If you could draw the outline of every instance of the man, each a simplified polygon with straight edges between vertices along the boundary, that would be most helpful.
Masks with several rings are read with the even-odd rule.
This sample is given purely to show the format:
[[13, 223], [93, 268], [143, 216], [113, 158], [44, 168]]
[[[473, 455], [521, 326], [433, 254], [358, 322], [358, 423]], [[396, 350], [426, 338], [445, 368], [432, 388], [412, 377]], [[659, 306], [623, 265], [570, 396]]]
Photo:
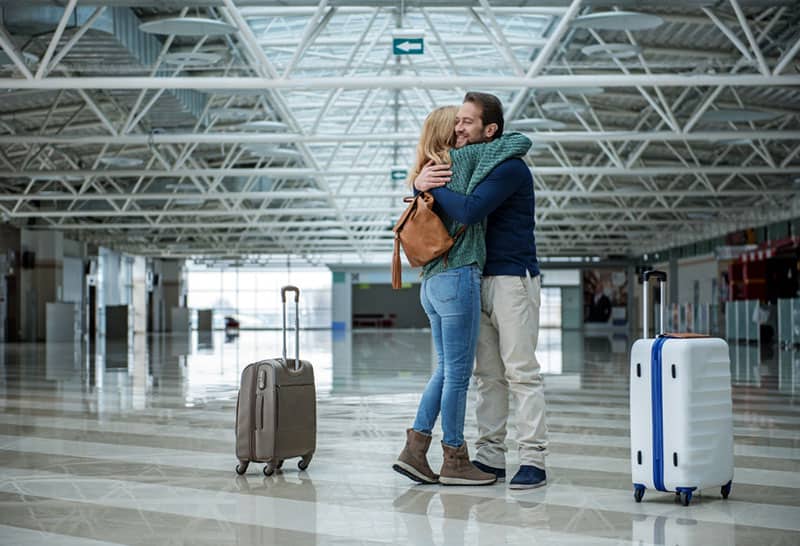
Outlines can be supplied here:
[[[546, 485], [545, 459], [547, 448], [544, 395], [540, 369], [535, 354], [538, 336], [541, 280], [533, 231], [535, 201], [530, 170], [522, 159], [509, 159], [496, 167], [470, 195], [456, 194], [445, 187], [451, 173], [448, 165], [430, 165], [425, 167], [415, 180], [415, 189], [430, 192], [445, 213], [465, 225], [486, 220], [487, 259], [481, 284], [481, 321], [474, 374], [478, 392], [476, 412], [479, 436], [474, 463], [481, 471], [494, 473], [500, 481], [505, 480], [505, 441], [509, 409], [509, 392], [516, 402], [520, 467], [508, 486], [513, 489], [527, 489]], [[504, 122], [501, 103], [497, 97], [483, 93], [469, 92], [466, 96], [456, 118], [456, 148], [502, 137]]]

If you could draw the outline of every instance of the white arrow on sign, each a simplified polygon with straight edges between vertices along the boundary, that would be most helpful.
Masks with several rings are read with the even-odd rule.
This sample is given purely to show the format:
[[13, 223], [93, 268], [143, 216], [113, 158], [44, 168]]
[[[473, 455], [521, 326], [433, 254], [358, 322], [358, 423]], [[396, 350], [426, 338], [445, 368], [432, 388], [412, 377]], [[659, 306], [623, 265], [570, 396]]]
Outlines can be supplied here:
[[416, 51], [421, 51], [423, 47], [423, 43], [420, 41], [410, 42], [412, 41], [405, 41], [398, 43], [395, 47], [400, 50], [405, 52]]

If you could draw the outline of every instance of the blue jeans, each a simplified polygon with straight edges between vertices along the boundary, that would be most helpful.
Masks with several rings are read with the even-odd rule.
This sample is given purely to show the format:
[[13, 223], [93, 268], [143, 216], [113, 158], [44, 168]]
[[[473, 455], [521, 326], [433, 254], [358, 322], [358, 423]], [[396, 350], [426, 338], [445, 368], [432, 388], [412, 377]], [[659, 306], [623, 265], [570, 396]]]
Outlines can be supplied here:
[[440, 412], [442, 417], [443, 443], [452, 447], [460, 447], [464, 442], [463, 434], [465, 417], [467, 393], [476, 351], [480, 318], [480, 271], [474, 264], [445, 271], [423, 281], [421, 288], [421, 302], [430, 322], [438, 364], [423, 393], [413, 427], [418, 432], [430, 435]]

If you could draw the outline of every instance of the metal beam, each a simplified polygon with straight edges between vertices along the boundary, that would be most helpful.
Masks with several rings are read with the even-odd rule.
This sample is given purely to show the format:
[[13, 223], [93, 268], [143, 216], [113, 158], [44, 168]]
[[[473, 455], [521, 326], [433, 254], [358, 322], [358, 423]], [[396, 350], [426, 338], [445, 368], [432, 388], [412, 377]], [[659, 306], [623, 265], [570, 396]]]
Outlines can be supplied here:
[[33, 75], [24, 62], [24, 58], [20, 51], [17, 48], [12, 38], [8, 33], [4, 26], [0, 23], [0, 49], [4, 50], [13, 63], [26, 79], [33, 80]]
[[106, 6], [99, 6], [94, 11], [90, 17], [86, 21], [70, 38], [51, 62], [47, 68], [46, 73], [48, 73], [54, 69], [72, 49], [80, 39], [94, 24], [99, 17], [104, 13]]
[[[0, 178], [50, 178], [54, 176], [104, 176], [117, 178], [147, 176], [153, 177], [216, 176], [245, 176], [262, 175], [277, 178], [301, 179], [306, 178], [325, 178], [354, 175], [365, 176], [369, 175], [386, 176], [390, 175], [390, 168], [359, 168], [320, 170], [300, 167], [268, 167], [266, 168], [184, 168], [147, 170], [139, 169], [109, 169], [105, 170], [87, 169], [26, 170], [17, 172], [0, 171]], [[566, 167], [536, 166], [531, 168], [532, 173], [539, 176], [558, 175], [597, 175], [627, 177], [704, 174], [709, 175], [727, 175], [731, 174], [746, 175], [764, 174], [785, 175], [800, 173], [800, 165], [774, 168], [769, 166], [747, 166], [743, 167], [735, 165], [711, 167], [691, 167], [672, 164], [668, 165], [643, 167]]]
[[290, 61], [284, 70], [283, 77], [287, 78], [301, 59], [304, 52], [308, 48], [315, 38], [325, 27], [335, 12], [335, 8], [332, 8], [325, 13], [327, 6], [328, 0], [320, 0], [317, 10], [307, 23], [306, 27], [298, 45]]
[[[538, 76], [549, 61], [553, 53], [558, 46], [561, 39], [568, 29], [571, 22], [577, 14], [582, 4], [582, 0], [572, 0], [570, 5], [562, 17], [553, 32], [547, 39], [545, 46], [540, 50], [526, 75], [529, 78]], [[517, 111], [512, 105], [511, 111]]]
[[0, 88], [7, 89], [183, 89], [278, 90], [339, 89], [450, 89], [454, 87], [495, 89], [508, 88], [539, 88], [543, 89], [588, 87], [593, 86], [608, 88], [650, 86], [673, 87], [724, 86], [745, 87], [800, 86], [800, 75], [774, 75], [746, 74], [731, 75], [709, 74], [686, 75], [668, 74], [582, 74], [578, 75], [546, 75], [529, 78], [512, 76], [498, 77], [479, 76], [475, 77], [426, 77], [387, 76], [295, 78], [290, 79], [257, 77], [65, 77], [32, 80], [15, 78], [0, 78]]
[[799, 37], [792, 47], [781, 57], [776, 66], [773, 72], [773, 75], [780, 75], [781, 73], [788, 65], [800, 51], [800, 39]]
[[[50, 193], [0, 194], [0, 201], [24, 202], [31, 201], [57, 202], [78, 200], [87, 202], [94, 201], [128, 200], [133, 201], [184, 200], [214, 201], [223, 199], [256, 200], [266, 199], [275, 200], [318, 201], [330, 198], [327, 193], [286, 190], [270, 191], [216, 192], [157, 192], [84, 193], [79, 196], [69, 192], [59, 193]], [[537, 198], [566, 197], [597, 199], [633, 197], [653, 194], [649, 187], [630, 191], [616, 190], [587, 192], [583, 190], [539, 190], [535, 192]], [[706, 187], [704, 191], [688, 190], [658, 190], [659, 195], [694, 197], [711, 197], [762, 196], [764, 191], [743, 190], [727, 190], [722, 192]], [[399, 204], [386, 210], [395, 210], [401, 206], [399, 199], [408, 195], [408, 191], [388, 190], [372, 190], [368, 193], [360, 192], [338, 192], [333, 199], [358, 199], [370, 201], [374, 199], [397, 198]], [[782, 195], [800, 192], [790, 188], [768, 190], [770, 194]], [[229, 209], [229, 212], [248, 214], [255, 211], [246, 208], [237, 210]], [[572, 209], [552, 209], [556, 211], [572, 212]], [[280, 209], [289, 213], [293, 210], [301, 210], [297, 209]], [[306, 210], [321, 211], [326, 209], [313, 208]], [[648, 208], [647, 211], [658, 211], [663, 209]]]
[[[182, 234], [193, 235], [213, 234], [239, 238], [243, 236], [259, 237], [273, 229], [294, 228], [309, 228], [303, 232], [291, 231], [282, 233], [289, 235], [302, 233], [320, 237], [344, 237], [344, 233], [340, 235], [326, 231], [333, 227], [339, 227], [338, 223], [330, 221], [313, 222], [284, 221], [260, 222], [172, 222], [158, 225], [162, 232], [154, 233], [152, 224], [144, 223], [61, 224], [58, 228], [68, 231], [85, 231], [94, 230], [105, 233], [111, 230], [122, 230], [128, 232], [118, 236], [119, 240], [126, 240], [130, 237], [142, 235], [156, 240], [174, 236], [169, 230], [181, 230]], [[613, 225], [637, 228], [659, 226], [706, 226], [710, 223], [730, 223], [732, 218], [720, 217], [721, 218], [697, 219], [678, 218], [666, 219], [627, 220]], [[560, 227], [607, 227], [613, 220], [576, 219], [547, 220], [546, 224], [549, 228]], [[379, 237], [393, 238], [393, 233], [388, 230], [390, 223], [383, 221], [352, 221], [351, 226], [370, 228], [380, 228], [384, 230], [377, 233]], [[537, 229], [537, 233], [552, 233], [559, 230], [548, 230]]]
[[766, 76], [771, 74], [755, 37], [752, 32], [738, 1], [739, 0], [729, 0], [735, 12], [740, 25], [743, 30], [752, 50], [755, 55], [758, 67], [761, 73]]
[[67, 4], [51, 39], [43, 58], [40, 61], [39, 67], [34, 77], [39, 80], [43, 77], [48, 67], [53, 54], [59, 42], [68, 21], [77, 3], [77, 0], [69, 0], [68, 4]]
[[[326, 144], [380, 142], [417, 142], [419, 133], [358, 133], [322, 134], [233, 132], [213, 132], [209, 133], [177, 133], [155, 134], [67, 136], [59, 135], [0, 135], [0, 145], [37, 144], [51, 144], [67, 146], [79, 146], [97, 144], [109, 144], [122, 146], [199, 143], [204, 144], [302, 143], [313, 144]], [[723, 130], [719, 131], [702, 131], [686, 134], [673, 131], [565, 131], [526, 133], [535, 142], [551, 142], [570, 143], [604, 141], [635, 142], [671, 141], [710, 142], [738, 139], [751, 139], [775, 141], [800, 140], [800, 130]]]
[[500, 54], [505, 57], [516, 74], [521, 76], [525, 73], [524, 69], [519, 61], [516, 57], [514, 52], [507, 40], [487, 0], [478, 0], [484, 10], [484, 13], [489, 22], [488, 26], [473, 8], [468, 11], [474, 19], [494, 44]]
[[735, 34], [731, 29], [720, 20], [714, 12], [707, 8], [700, 8], [714, 23], [717, 27], [733, 44], [748, 62], [753, 63], [755, 62], [752, 55], [745, 45]]
[[[253, 71], [257, 74], [268, 79], [278, 79], [277, 70], [258, 44], [257, 40], [250, 27], [232, 0], [222, 0], [227, 8], [221, 12], [229, 22], [238, 28], [240, 42]], [[272, 100], [280, 114], [292, 130], [299, 132], [303, 132], [292, 111], [281, 94], [276, 89], [271, 95]], [[314, 156], [305, 144], [299, 143], [297, 147], [305, 163], [318, 170], [318, 166]], [[323, 190], [332, 195], [328, 182], [323, 176], [317, 176], [316, 180]], [[330, 198], [330, 202], [337, 210], [337, 217], [344, 218], [334, 199]], [[363, 251], [355, 244], [353, 250], [363, 258]], [[352, 239], [349, 228], [344, 224], [343, 228], [348, 232], [348, 237]]]
[[[161, 208], [155, 209], [142, 209], [134, 211], [102, 210], [92, 210], [86, 209], [78, 211], [63, 210], [29, 211], [11, 211], [7, 214], [12, 218], [77, 218], [126, 217], [130, 218], [145, 217], [231, 217], [292, 216], [330, 217], [340, 214], [343, 218], [382, 215], [397, 215], [403, 211], [402, 203], [395, 207], [352, 207], [340, 212], [332, 208], [274, 208], [233, 210], [186, 208], [165, 210]], [[701, 189], [689, 191], [673, 191], [658, 192], [663, 196], [669, 198], [700, 199], [741, 197], [746, 198], [763, 198], [766, 194], [760, 190], [728, 190], [723, 194]], [[583, 198], [587, 200], [614, 200], [620, 198], [619, 193], [612, 191], [599, 191], [586, 194]], [[790, 190], [771, 191], [770, 196], [779, 197], [787, 201], [795, 200], [796, 191]], [[574, 191], [550, 190], [540, 197], [574, 197]], [[625, 194], [626, 198], [645, 198], [652, 197], [652, 191], [645, 189]], [[111, 193], [105, 201], [111, 201]], [[671, 212], [680, 212], [678, 208]], [[183, 198], [192, 199], [191, 195]]]

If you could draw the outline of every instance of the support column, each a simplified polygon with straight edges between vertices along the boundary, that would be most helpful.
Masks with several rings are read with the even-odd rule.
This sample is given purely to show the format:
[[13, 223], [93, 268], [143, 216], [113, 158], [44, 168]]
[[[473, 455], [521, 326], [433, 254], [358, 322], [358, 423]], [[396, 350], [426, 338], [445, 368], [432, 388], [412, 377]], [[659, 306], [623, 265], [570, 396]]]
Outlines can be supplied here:
[[20, 308], [20, 322], [22, 333], [21, 339], [27, 341], [44, 341], [46, 330], [46, 303], [62, 300], [63, 282], [63, 233], [54, 231], [33, 231], [23, 229], [21, 233], [20, 280], [21, 303]]
[[185, 307], [186, 288], [184, 282], [184, 260], [159, 259], [153, 261], [153, 284], [152, 297], [153, 331], [160, 332], [171, 332], [171, 314], [173, 308]]
[[0, 342], [10, 342], [19, 340], [20, 330], [19, 315], [20, 303], [19, 276], [20, 230], [9, 225], [0, 225]]
[[628, 325], [633, 339], [637, 339], [641, 334], [641, 323], [642, 317], [640, 312], [641, 301], [640, 288], [636, 273], [636, 269], [634, 265], [630, 265], [626, 268], [627, 280], [627, 291], [628, 295], [627, 306], [627, 315], [629, 319]]
[[668, 281], [668, 302], [677, 304], [679, 301], [679, 273], [678, 260], [676, 257], [670, 256], [669, 260]]
[[352, 277], [350, 272], [336, 271], [332, 271], [332, 322], [331, 327], [334, 332], [341, 331], [350, 331], [352, 328]]
[[147, 295], [146, 272], [146, 259], [140, 256], [134, 257], [132, 279], [133, 277], [133, 292], [132, 296], [133, 314], [133, 328], [134, 334], [145, 334], [147, 329]]

